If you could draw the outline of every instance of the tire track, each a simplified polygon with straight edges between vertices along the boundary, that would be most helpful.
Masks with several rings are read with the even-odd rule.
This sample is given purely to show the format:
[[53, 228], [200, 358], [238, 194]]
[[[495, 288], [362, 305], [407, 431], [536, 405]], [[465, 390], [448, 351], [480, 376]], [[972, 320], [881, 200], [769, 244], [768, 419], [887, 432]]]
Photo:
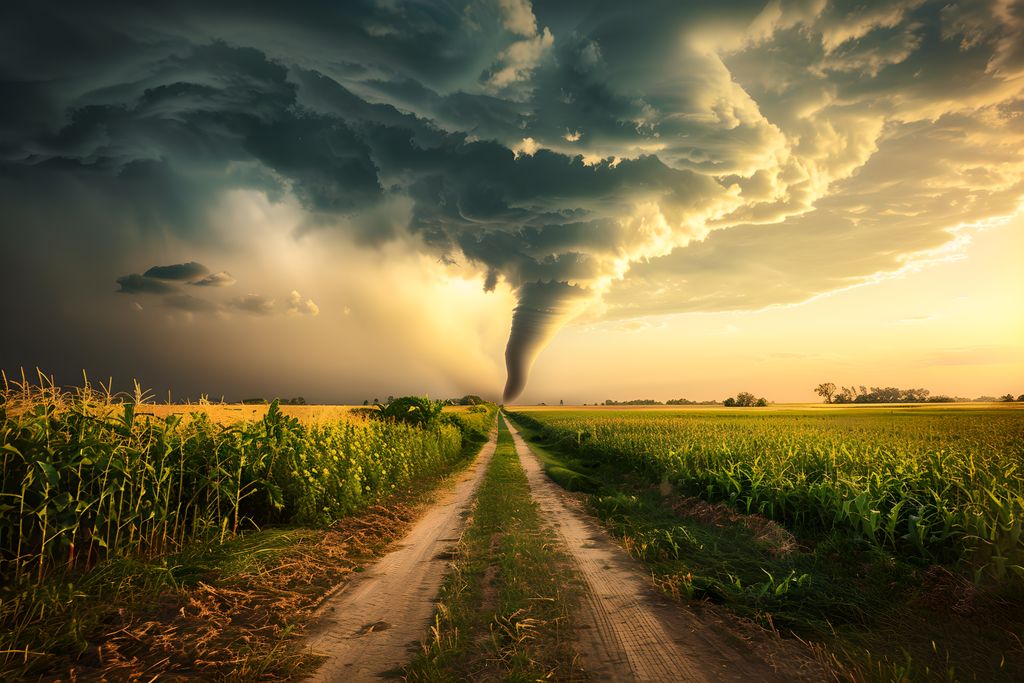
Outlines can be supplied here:
[[574, 505], [564, 490], [548, 478], [536, 457], [511, 423], [506, 419], [533, 496], [556, 530], [568, 553], [573, 559], [586, 586], [578, 620], [577, 645], [590, 679], [617, 681], [664, 681], [782, 680], [768, 664], [740, 650], [745, 643], [704, 623], [683, 607], [671, 604], [651, 583], [646, 569], [615, 544], [603, 529]]
[[308, 681], [375, 681], [392, 674], [409, 660], [431, 623], [439, 590], [448, 566], [449, 555], [465, 526], [469, 507], [495, 450], [497, 434], [495, 430], [471, 467], [460, 475], [453, 488], [427, 511], [398, 546], [349, 583], [341, 592], [330, 597], [318, 611], [318, 621], [308, 637], [308, 646], [312, 653], [328, 657]]

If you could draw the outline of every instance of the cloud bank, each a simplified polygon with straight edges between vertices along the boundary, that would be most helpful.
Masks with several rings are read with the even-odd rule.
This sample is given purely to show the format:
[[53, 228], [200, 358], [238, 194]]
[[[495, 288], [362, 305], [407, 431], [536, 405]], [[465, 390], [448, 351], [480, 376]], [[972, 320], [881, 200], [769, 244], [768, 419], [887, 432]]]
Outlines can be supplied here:
[[[101, 205], [107, 224], [90, 224], [94, 242], [115, 245], [106, 257], [113, 279], [121, 262], [156, 259], [144, 250], [167, 242], [191, 250], [228, 250], [222, 228], [210, 218], [232, 192], [257, 192], [273, 204], [299, 206], [301, 236], [343, 233], [369, 251], [397, 243], [474, 271], [487, 291], [505, 285], [518, 295], [506, 352], [506, 401], [520, 393], [534, 357], [560, 326], [577, 316], [625, 318], [686, 311], [748, 309], [801, 301], [952, 254], [965, 228], [1016, 213], [1024, 191], [1024, 15], [1012, 2], [886, 2], [633, 3], [627, 13], [616, 3], [475, 0], [467, 3], [393, 2], [245, 4], [246, 22], [201, 3], [182, 2], [158, 11], [116, 1], [97, 8], [57, 2], [7, 13], [0, 25], [0, 95], [11, 104], [0, 115], [0, 196], [15, 216], [34, 215], [49, 194], [64, 200], [37, 228], [58, 238]], [[233, 276], [187, 261], [117, 278], [123, 293], [163, 296], [165, 307], [196, 313], [235, 311], [265, 316], [277, 309], [272, 298], [255, 293], [218, 302], [176, 290], [175, 282], [214, 288], [234, 285]], [[283, 310], [315, 317], [319, 306], [293, 290]], [[4, 248], [24, 252], [32, 239], [13, 229], [3, 235]]]
[[[235, 278], [225, 271], [211, 273], [207, 267], [195, 261], [185, 263], [151, 267], [141, 275], [134, 273], [117, 278], [118, 292], [128, 294], [160, 295], [162, 305], [169, 309], [196, 314], [225, 314], [235, 311], [261, 316], [269, 315], [275, 312], [275, 299], [259, 294], [251, 293], [226, 299], [192, 295], [172, 283], [176, 281], [195, 286], [220, 288], [233, 286], [236, 282]], [[303, 297], [298, 291], [291, 290], [287, 303], [286, 312], [314, 316], [319, 315], [319, 307], [312, 299]]]

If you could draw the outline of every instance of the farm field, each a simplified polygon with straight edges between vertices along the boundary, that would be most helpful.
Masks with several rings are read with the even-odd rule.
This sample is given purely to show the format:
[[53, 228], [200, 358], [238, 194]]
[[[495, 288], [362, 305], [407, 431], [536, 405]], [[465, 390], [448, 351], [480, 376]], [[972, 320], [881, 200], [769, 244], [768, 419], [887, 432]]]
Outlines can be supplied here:
[[[1024, 411], [1024, 404], [1016, 402], [986, 401], [969, 401], [971, 402], [927, 403], [878, 403], [854, 405], [847, 404], [801, 403], [770, 403], [766, 406], [757, 407], [756, 414], [764, 414], [770, 412], [788, 412], [792, 413], [821, 412], [831, 413], [854, 410], [859, 412], [876, 410], [906, 412], [975, 411], [979, 410]], [[505, 407], [510, 411], [521, 412], [553, 412], [591, 414], [605, 412], [614, 413], [618, 412], [634, 414], [648, 412], [658, 412], [686, 414], [707, 412], [728, 415], [735, 415], [738, 408], [727, 408], [719, 404], [669, 405], [665, 404], [647, 405], [613, 405], [576, 406], [568, 405], [509, 405]]]
[[[411, 678], [432, 680], [445, 671], [489, 669], [492, 656], [506, 674], [573, 676], [594, 666], [627, 677], [639, 666], [699, 667], [712, 659], [742, 678], [835, 676], [853, 680], [1018, 680], [1024, 672], [1024, 558], [1022, 552], [1024, 413], [1015, 405], [830, 407], [781, 405], [758, 409], [699, 407], [580, 408], [516, 407], [506, 413], [531, 446], [501, 426], [496, 458], [480, 457], [472, 481], [460, 478], [459, 509], [432, 499], [437, 484], [472, 461], [495, 421], [496, 406], [450, 407], [408, 396], [382, 411], [340, 406], [157, 405], [112, 399], [89, 389], [9, 388], [2, 396], [0, 539], [3, 675], [129, 676], [149, 670], [185, 677], [294, 678], [313, 673], [325, 656], [296, 634], [341, 628], [342, 620], [318, 618], [318, 606], [343, 584], [365, 587], [344, 594], [356, 623], [403, 623], [377, 660], [401, 659], [418, 629], [424, 653], [404, 670]], [[608, 622], [597, 612], [613, 566], [623, 573], [613, 587], [633, 586], [614, 599], [646, 594], [637, 617], [652, 633], [701, 633], [701, 641], [673, 654], [643, 648], [629, 624], [608, 632], [581, 627], [594, 642], [579, 650], [577, 626]], [[360, 599], [382, 575], [397, 594], [424, 572], [436, 589], [447, 566], [433, 626], [417, 617], [375, 617], [377, 603], [411, 615], [417, 600]], [[432, 569], [410, 560], [392, 577], [399, 552], [433, 561]], [[485, 647], [460, 632], [487, 633], [509, 633]], [[613, 538], [597, 544], [587, 526], [598, 521]], [[727, 645], [738, 637], [752, 649], [746, 654]], [[586, 658], [593, 649], [618, 655]], [[444, 513], [444, 528], [428, 521]], [[345, 667], [340, 649], [331, 661]]]
[[[174, 415], [185, 417], [198, 413], [205, 415], [212, 421], [221, 424], [229, 424], [245, 420], [260, 420], [267, 414], [270, 404], [256, 405], [234, 404], [147, 404], [139, 410], [139, 414], [163, 418]], [[279, 405], [281, 415], [297, 419], [303, 423], [312, 423], [345, 419], [359, 414], [358, 410], [361, 406], [305, 405]]]
[[1024, 509], [1024, 413], [1017, 408], [999, 410], [990, 405], [985, 408], [834, 408], [825, 411], [779, 410], [766, 414], [757, 409], [745, 411], [601, 411], [597, 417], [585, 411], [519, 411], [536, 419], [549, 436], [574, 442], [579, 451], [623, 463], [657, 482], [664, 481], [688, 493], [728, 504], [810, 531], [849, 527], [870, 542], [921, 559], [966, 562], [977, 572], [1001, 579], [1024, 579], [1024, 538], [1019, 531]]
[[566, 487], [589, 492], [588, 505], [633, 554], [651, 566], [665, 590], [677, 596], [718, 602], [766, 625], [822, 642], [833, 658], [883, 678], [907, 676], [1014, 677], [1024, 670], [1020, 639], [1024, 585], [1024, 413], [1016, 406], [969, 404], [965, 406], [777, 407], [769, 409], [647, 408], [511, 408], [511, 416], [548, 457], [547, 472]]
[[[203, 414], [213, 422], [224, 425], [245, 421], [261, 420], [265, 417], [271, 404], [219, 404], [215, 403], [171, 404], [146, 404], [137, 411], [138, 415], [165, 418], [173, 415], [188, 419], [195, 414]], [[311, 405], [279, 405], [279, 411], [283, 416], [296, 419], [305, 424], [314, 424], [348, 419], [365, 420], [368, 411], [375, 410], [374, 406], [357, 406], [309, 404]], [[444, 406], [443, 412], [451, 414], [468, 413], [471, 406]]]
[[[262, 561], [321, 544], [325, 530], [347, 520], [388, 518], [433, 488], [440, 479], [468, 462], [480, 448], [494, 419], [494, 406], [442, 413], [440, 404], [415, 398], [406, 420], [355, 417], [345, 408], [309, 406], [306, 420], [286, 413], [276, 403], [261, 407], [262, 415], [228, 421], [185, 405], [186, 418], [172, 410], [162, 416], [153, 404], [118, 403], [87, 388], [66, 393], [50, 388], [17, 387], [0, 394], [0, 584], [0, 674], [43, 672], [70, 653], [116, 662], [118, 652], [96, 652], [96, 631], [109, 616], [104, 608], [210, 583], [221, 571], [225, 554], [248, 556], [256, 576]], [[386, 539], [403, 527], [391, 520], [369, 537]], [[323, 574], [333, 576], [346, 564], [337, 562]]]

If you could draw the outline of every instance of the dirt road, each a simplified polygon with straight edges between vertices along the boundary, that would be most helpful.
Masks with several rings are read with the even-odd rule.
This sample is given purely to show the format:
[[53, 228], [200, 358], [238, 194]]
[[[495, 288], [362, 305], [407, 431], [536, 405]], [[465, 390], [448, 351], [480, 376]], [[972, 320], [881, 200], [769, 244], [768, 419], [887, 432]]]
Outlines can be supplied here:
[[315, 629], [309, 634], [308, 645], [313, 653], [328, 656], [327, 660], [309, 680], [314, 681], [343, 681], [350, 683], [380, 679], [382, 675], [393, 673], [410, 660], [421, 639], [427, 634], [432, 621], [437, 596], [448, 565], [449, 553], [461, 534], [478, 486], [495, 450], [496, 431], [472, 465], [425, 515], [414, 526], [398, 547], [369, 568], [323, 605]]
[[553, 525], [587, 586], [578, 618], [577, 646], [591, 680], [636, 681], [662, 681], [783, 680], [772, 668], [745, 649], [746, 643], [716, 624], [707, 623], [658, 592], [649, 579], [649, 572], [612, 541], [605, 531], [575, 505], [563, 489], [549, 479], [523, 439], [511, 424], [507, 422], [533, 495], [543, 513]]

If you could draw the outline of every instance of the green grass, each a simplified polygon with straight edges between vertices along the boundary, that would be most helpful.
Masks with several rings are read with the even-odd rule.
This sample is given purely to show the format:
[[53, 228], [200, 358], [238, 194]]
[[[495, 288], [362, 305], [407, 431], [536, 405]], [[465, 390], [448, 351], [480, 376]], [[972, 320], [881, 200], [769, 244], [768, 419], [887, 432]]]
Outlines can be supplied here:
[[572, 633], [571, 614], [577, 590], [567, 559], [557, 550], [552, 532], [544, 528], [513, 445], [510, 433], [502, 422], [495, 454], [479, 490], [470, 526], [462, 536], [442, 590], [433, 628], [421, 654], [405, 668], [405, 675], [412, 681], [485, 680], [535, 681], [548, 679], [568, 680], [578, 673], [569, 641]]
[[[631, 553], [650, 567], [663, 590], [680, 599], [709, 600], [779, 632], [793, 634], [818, 645], [836, 668], [853, 678], [869, 680], [954, 678], [960, 680], [1021, 680], [1024, 676], [1024, 651], [1018, 634], [1024, 633], [1024, 605], [1012, 585], [1004, 583], [977, 585], [954, 566], [949, 569], [899, 553], [840, 523], [829, 527], [772, 522], [734, 500], [712, 496], [710, 503], [699, 498], [707, 489], [679, 487], [663, 470], [648, 471], [629, 458], [625, 446], [603, 451], [592, 427], [590, 433], [547, 428], [548, 418], [563, 415], [562, 411], [531, 412], [528, 419], [512, 416], [550, 472], [572, 471], [597, 485], [588, 498], [590, 509]], [[618, 417], [603, 411], [566, 418], [596, 421]], [[728, 432], [707, 448], [729, 449]], [[879, 443], [899, 433], [895, 428], [877, 435]], [[871, 441], [872, 431], [863, 425], [862, 440]], [[726, 426], [740, 427], [743, 421], [731, 417]], [[733, 435], [741, 441], [747, 433], [737, 428]], [[629, 442], [627, 429], [614, 437]], [[766, 449], [772, 443], [762, 439], [758, 446]], [[771, 427], [788, 429], [784, 420]]]

